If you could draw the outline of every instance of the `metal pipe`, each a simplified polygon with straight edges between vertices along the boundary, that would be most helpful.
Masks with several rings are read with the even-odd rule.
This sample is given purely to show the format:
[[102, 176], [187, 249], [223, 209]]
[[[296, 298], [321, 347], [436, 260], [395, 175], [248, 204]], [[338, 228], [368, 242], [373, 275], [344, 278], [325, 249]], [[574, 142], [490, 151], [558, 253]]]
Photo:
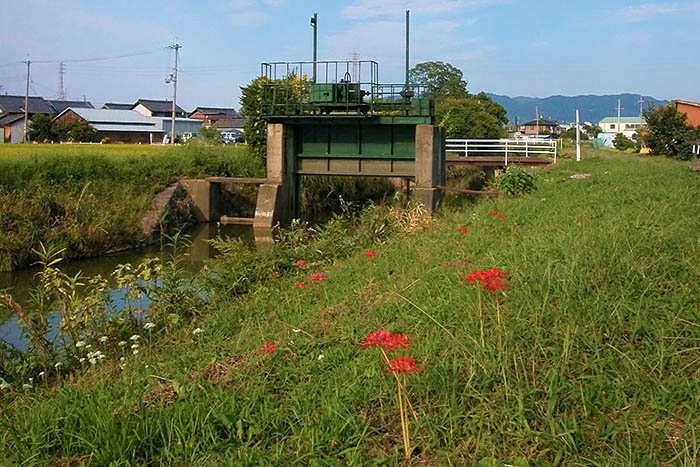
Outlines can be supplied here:
[[409, 36], [410, 14], [410, 10], [406, 10], [406, 33], [405, 56], [405, 86], [408, 90], [409, 80]]
[[313, 17], [311, 19], [311, 24], [313, 28], [313, 73], [312, 82], [316, 83], [317, 75], [317, 34], [318, 18], [318, 14], [314, 13]]

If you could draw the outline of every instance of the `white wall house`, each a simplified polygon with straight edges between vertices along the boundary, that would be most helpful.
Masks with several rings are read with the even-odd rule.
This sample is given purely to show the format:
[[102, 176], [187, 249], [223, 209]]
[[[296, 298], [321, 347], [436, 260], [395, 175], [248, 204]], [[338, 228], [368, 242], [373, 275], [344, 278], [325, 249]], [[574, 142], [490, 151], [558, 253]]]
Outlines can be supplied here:
[[639, 117], [614, 117], [606, 117], [598, 123], [604, 133], [614, 133], [612, 134], [622, 133], [629, 138], [631, 138], [636, 134], [638, 130], [642, 129], [646, 124], [644, 119]]
[[[197, 137], [200, 129], [204, 121], [200, 120], [187, 118], [176, 118], [175, 123], [175, 133], [186, 140], [192, 137]], [[159, 130], [163, 131], [164, 135], [162, 143], [166, 143], [169, 142], [171, 131], [171, 127], [172, 119], [167, 117], [150, 117], [156, 122], [156, 126]]]

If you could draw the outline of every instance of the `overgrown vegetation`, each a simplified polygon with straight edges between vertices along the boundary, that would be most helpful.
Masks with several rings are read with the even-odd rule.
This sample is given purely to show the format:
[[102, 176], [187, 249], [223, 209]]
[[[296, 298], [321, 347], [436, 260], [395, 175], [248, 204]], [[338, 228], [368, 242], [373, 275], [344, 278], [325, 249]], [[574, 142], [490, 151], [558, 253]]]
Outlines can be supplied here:
[[77, 119], [72, 122], [61, 122], [54, 120], [53, 116], [42, 114], [35, 114], [32, 118], [27, 132], [27, 136], [29, 141], [44, 143], [51, 142], [63, 142], [67, 141], [76, 142], [98, 142], [99, 140], [97, 131], [93, 128], [83, 119]]
[[124, 145], [94, 146], [64, 145], [5, 145], [0, 148], [0, 260], [0, 271], [7, 271], [26, 266], [39, 259], [31, 252], [41, 244], [66, 250], [65, 259], [96, 255], [117, 247], [139, 243], [146, 237], [139, 228], [139, 221], [151, 202], [154, 195], [183, 176], [196, 177], [209, 175], [230, 176], [262, 176], [265, 170], [259, 160], [248, 154], [245, 146], [234, 147], [193, 145], [171, 148], [167, 147]]
[[509, 166], [504, 173], [496, 178], [494, 184], [497, 189], [511, 196], [530, 193], [537, 189], [536, 176], [531, 172], [515, 166]]
[[[357, 217], [342, 217], [308, 243], [309, 229], [301, 225], [290, 230], [282, 248], [255, 257], [228, 243], [205, 295], [210, 302], [165, 331], [155, 327], [152, 345], [142, 345], [121, 362], [110, 354], [103, 363], [57, 380], [33, 379], [32, 387], [4, 389], [0, 399], [5, 430], [0, 432], [0, 454], [6, 464], [35, 463], [106, 465], [111, 463], [211, 465], [290, 464], [396, 465], [403, 459], [404, 421], [397, 411], [397, 381], [377, 365], [377, 354], [362, 350], [372, 331], [383, 329], [406, 336], [419, 371], [407, 385], [417, 422], [409, 412], [411, 462], [422, 465], [696, 465], [700, 457], [698, 430], [700, 423], [700, 369], [696, 349], [700, 334], [699, 206], [700, 188], [686, 164], [663, 158], [643, 158], [600, 151], [578, 163], [565, 160], [542, 174], [537, 193], [510, 199], [495, 199], [444, 214], [437, 222], [423, 224], [424, 217], [402, 214], [387, 237], [378, 236], [390, 215], [376, 206]], [[490, 285], [477, 293], [469, 277]], [[191, 303], [173, 309], [191, 312]]]
[[677, 111], [675, 105], [671, 103], [665, 106], [650, 106], [644, 113], [647, 130], [643, 138], [645, 145], [649, 148], [652, 155], [663, 155], [682, 160], [690, 160], [693, 156], [691, 149], [692, 142], [700, 139], [700, 127], [694, 127], [688, 124], [686, 115]]

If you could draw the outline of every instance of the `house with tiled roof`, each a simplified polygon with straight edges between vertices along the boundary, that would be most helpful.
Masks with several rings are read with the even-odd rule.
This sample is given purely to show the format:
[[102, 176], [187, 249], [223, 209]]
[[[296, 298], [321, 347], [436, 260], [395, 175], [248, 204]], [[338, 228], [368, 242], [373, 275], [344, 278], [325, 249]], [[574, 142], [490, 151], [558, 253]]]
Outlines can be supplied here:
[[105, 103], [102, 107], [102, 109], [113, 110], [131, 110], [134, 104], [118, 103]]
[[[0, 143], [18, 143], [23, 141], [24, 130], [25, 100], [25, 96], [0, 95], [0, 128], [2, 128], [2, 138], [0, 138]], [[56, 115], [56, 112], [53, 106], [49, 102], [38, 96], [31, 96], [27, 99], [28, 103], [27, 113], [30, 120], [33, 115], [38, 114]]]
[[646, 123], [643, 117], [606, 117], [599, 122], [599, 125], [603, 133], [610, 133], [614, 134], [621, 133], [631, 139], [639, 130], [645, 127]]
[[202, 107], [198, 107], [190, 114], [189, 118], [200, 120], [202, 120], [204, 124], [213, 124], [222, 119], [230, 119], [239, 118], [240, 114], [233, 108]]
[[[172, 106], [173, 102], [169, 100], [161, 100], [139, 99], [136, 103], [131, 106], [131, 110], [134, 110], [147, 117], [172, 117]], [[185, 111], [180, 107], [176, 105], [175, 110], [176, 118], [186, 118], [187, 116]]]
[[56, 117], [55, 121], [62, 123], [71, 123], [77, 120], [83, 120], [96, 131], [100, 139], [109, 138], [109, 142], [118, 142], [136, 144], [149, 144], [163, 142], [163, 130], [159, 128], [155, 119], [145, 116], [134, 110], [89, 109], [81, 108], [68, 108]]

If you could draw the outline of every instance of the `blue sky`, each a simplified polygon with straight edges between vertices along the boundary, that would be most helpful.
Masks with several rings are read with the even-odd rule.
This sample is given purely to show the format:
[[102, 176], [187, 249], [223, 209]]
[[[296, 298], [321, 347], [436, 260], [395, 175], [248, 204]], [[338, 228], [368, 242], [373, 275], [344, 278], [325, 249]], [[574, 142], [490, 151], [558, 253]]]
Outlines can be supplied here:
[[[463, 70], [470, 92], [484, 91], [510, 95], [544, 96], [627, 92], [667, 99], [700, 100], [700, 52], [697, 47], [700, 0], [634, 2], [609, 0], [564, 1], [468, 0], [383, 0], [314, 1], [310, 0], [146, 1], [23, 0], [3, 3], [0, 23], [0, 93], [24, 94], [24, 60], [27, 53], [37, 62], [32, 65], [32, 94], [55, 97], [58, 89], [58, 61], [65, 60], [64, 86], [70, 99], [82, 99], [83, 95], [93, 102], [133, 102], [138, 98], [170, 98], [173, 89], [163, 81], [172, 68], [172, 52], [166, 47], [177, 36], [182, 46], [177, 102], [188, 110], [198, 106], [239, 106], [239, 88], [258, 75], [261, 61], [309, 60], [311, 56], [310, 15], [319, 12], [319, 59], [348, 60], [356, 51], [362, 59], [379, 61], [381, 82], [401, 82], [403, 74], [404, 9], [410, 9], [412, 23], [411, 64], [429, 60], [444, 60]], [[118, 59], [79, 62], [75, 60], [138, 54]]]

